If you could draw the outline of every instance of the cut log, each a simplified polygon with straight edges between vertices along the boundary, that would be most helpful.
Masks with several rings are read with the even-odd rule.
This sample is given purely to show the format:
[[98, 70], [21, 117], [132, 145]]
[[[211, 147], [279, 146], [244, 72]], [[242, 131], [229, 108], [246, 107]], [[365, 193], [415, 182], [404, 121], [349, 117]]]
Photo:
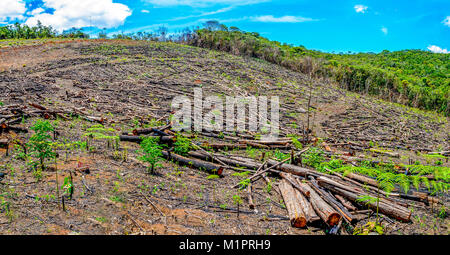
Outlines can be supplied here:
[[219, 139], [228, 140], [235, 142], [239, 141], [240, 138], [235, 137], [221, 134], [217, 134], [205, 131], [200, 134], [207, 137], [211, 137]]
[[[133, 131], [133, 135], [137, 136], [142, 135], [150, 134], [154, 133], [161, 136], [168, 136], [168, 134], [157, 128], [150, 128], [146, 129], [134, 129]], [[167, 127], [162, 127], [165, 128]]]
[[[410, 221], [411, 212], [405, 207], [400, 206], [393, 203], [389, 203], [384, 200], [380, 199], [378, 206], [380, 212], [384, 214], [395, 218], [401, 221], [406, 222]], [[363, 194], [354, 193], [336, 186], [335, 185], [331, 185], [329, 180], [324, 180], [327, 178], [318, 178], [318, 184], [323, 187], [324, 187], [333, 192], [345, 197], [350, 200], [354, 202], [358, 203], [357, 199], [361, 197]], [[377, 206], [377, 202], [372, 202], [367, 205], [373, 210], [376, 210]]]
[[91, 116], [82, 116], [80, 117], [88, 121], [92, 122], [96, 122], [102, 124], [107, 120], [101, 117]]
[[343, 217], [350, 223], [354, 223], [357, 221], [349, 211], [339, 202], [331, 195], [329, 194], [325, 191], [320, 188], [315, 180], [316, 179], [311, 178], [310, 184], [313, 189], [330, 205]]
[[120, 135], [119, 137], [120, 141], [125, 141], [130, 142], [141, 143], [144, 138], [148, 137], [159, 138], [159, 142], [167, 144], [171, 144], [176, 141], [176, 138], [172, 136], [134, 136]]
[[87, 166], [83, 167], [75, 168], [75, 171], [82, 172], [80, 173], [90, 174], [90, 168]]
[[8, 139], [0, 139], [0, 148], [6, 148], [9, 144], [9, 143]]
[[223, 149], [227, 150], [240, 149], [246, 149], [247, 147], [247, 145], [243, 144], [235, 144], [227, 143], [215, 144], [211, 144], [207, 142], [203, 142], [201, 146], [204, 148], [210, 148], [216, 150]]
[[345, 176], [349, 178], [357, 181], [364, 184], [368, 184], [374, 186], [374, 187], [378, 187], [378, 182], [374, 179], [361, 175], [353, 173], [349, 173]]
[[4, 129], [8, 131], [13, 131], [17, 133], [28, 133], [28, 129], [22, 127], [12, 126], [8, 126]]
[[303, 211], [301, 207], [301, 203], [297, 196], [295, 190], [292, 186], [287, 180], [283, 179], [278, 186], [282, 195], [287, 210], [289, 215], [290, 221], [292, 226], [300, 228], [306, 227], [307, 220]]
[[306, 197], [310, 197], [310, 192], [299, 185], [297, 181], [292, 175], [285, 173], [280, 173], [280, 176], [287, 180], [295, 189], [297, 198], [300, 202], [301, 207], [305, 215], [306, 219], [308, 223], [313, 223], [320, 220], [320, 217], [317, 215], [309, 201], [308, 201]]
[[369, 151], [371, 151], [371, 152], [387, 156], [392, 157], [399, 158], [400, 156], [400, 154], [395, 152], [391, 152], [379, 150], [374, 148], [370, 148]]
[[246, 167], [246, 168], [255, 170], [259, 168], [259, 165], [251, 162], [246, 161], [246, 162], [238, 160], [227, 158], [229, 157], [215, 155], [212, 157], [211, 155], [207, 155], [206, 153], [195, 151], [194, 151], [187, 152], [189, 156], [208, 161], [212, 161], [219, 162], [216, 160], [219, 160], [226, 164], [236, 167]]
[[347, 209], [352, 211], [356, 211], [357, 209], [350, 201], [339, 195], [335, 194], [334, 195]]
[[321, 198], [319, 194], [315, 193], [317, 192], [311, 188], [308, 184], [300, 182], [301, 181], [297, 180], [297, 183], [305, 189], [309, 191], [310, 195], [310, 199], [309, 200], [314, 209], [319, 217], [323, 219], [329, 226], [332, 226], [337, 225], [341, 218], [341, 215], [337, 212], [327, 203]]
[[224, 168], [222, 166], [218, 165], [208, 162], [200, 160], [183, 157], [183, 156], [172, 153], [166, 151], [162, 151], [163, 156], [168, 160], [173, 160], [183, 165], [198, 168], [198, 169], [207, 171], [207, 172], [216, 174], [220, 176], [222, 175], [223, 171]]
[[304, 189], [304, 187], [300, 186], [295, 179], [293, 179], [291, 175], [287, 173], [280, 173], [280, 176], [285, 179], [295, 188], [305, 195], [305, 196], [309, 198], [310, 197], [310, 193], [309, 190]]
[[253, 147], [254, 148], [266, 149], [270, 149], [271, 147], [267, 145], [261, 144], [256, 142], [250, 141], [240, 141], [240, 145], [241, 144]]
[[446, 157], [450, 156], [450, 151], [441, 151], [439, 152], [431, 152], [427, 153], [430, 155], [434, 155], [439, 154], [437, 155], [448, 156]]
[[[392, 192], [388, 194], [386, 192], [370, 185], [364, 185], [360, 182], [354, 180], [347, 177], [345, 177], [339, 173], [333, 171], [326, 169], [330, 172], [335, 175], [348, 182], [347, 184], [352, 184], [358, 186], [361, 190], [365, 190], [368, 189], [373, 193], [378, 193], [382, 194], [386, 196], [388, 195], [390, 200], [403, 204], [406, 207], [407, 203], [400, 199], [406, 199], [410, 200], [424, 202], [426, 205], [429, 201], [429, 197], [427, 193], [414, 191], [408, 191], [408, 194], [398, 193], [394, 193]], [[397, 189], [392, 190], [397, 192]]]
[[300, 203], [300, 205], [305, 215], [305, 217], [308, 223], [312, 224], [316, 222], [321, 220], [321, 218], [317, 215], [312, 206], [310, 202], [305, 198], [299, 190], [295, 189], [296, 196]]
[[247, 189], [248, 196], [249, 208], [251, 209], [255, 209], [255, 206], [253, 200], [252, 191], [252, 187], [251, 183], [249, 183]]
[[294, 165], [285, 163], [281, 164], [278, 161], [274, 160], [268, 160], [268, 164], [269, 166], [273, 166], [279, 164], [274, 169], [278, 170], [295, 175], [304, 177], [311, 176], [318, 177], [323, 175], [322, 173], [312, 170]]
[[287, 139], [283, 140], [270, 141], [258, 140], [241, 140], [238, 142], [243, 143], [254, 143], [266, 145], [268, 146], [273, 145], [289, 146], [289, 145], [292, 141], [291, 139], [287, 140]]

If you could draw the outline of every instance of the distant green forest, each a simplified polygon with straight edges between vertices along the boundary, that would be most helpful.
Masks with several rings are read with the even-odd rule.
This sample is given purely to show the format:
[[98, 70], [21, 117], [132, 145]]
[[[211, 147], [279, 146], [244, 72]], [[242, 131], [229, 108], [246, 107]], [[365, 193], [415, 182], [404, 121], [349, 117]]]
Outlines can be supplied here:
[[[118, 39], [148, 40], [157, 41], [172, 41], [231, 53], [235, 55], [248, 56], [262, 59], [266, 61], [281, 65], [287, 68], [319, 77], [327, 78], [348, 90], [377, 96], [387, 100], [423, 109], [436, 111], [450, 116], [450, 54], [435, 53], [419, 50], [406, 50], [393, 52], [385, 51], [380, 53], [336, 54], [310, 50], [302, 46], [294, 46], [267, 39], [254, 32], [245, 32], [236, 27], [228, 27], [215, 21], [208, 21], [201, 27], [193, 31], [186, 29], [181, 32], [169, 35], [167, 28], [161, 27], [154, 33], [141, 32], [133, 34], [117, 34], [112, 37]], [[59, 37], [66, 38], [90, 38], [80, 29], [73, 28], [59, 34], [50, 27], [43, 26], [39, 23], [37, 27], [30, 27], [18, 24], [0, 27], [0, 39], [26, 39]], [[98, 38], [108, 38], [104, 31], [99, 33]]]
[[442, 54], [419, 50], [406, 50], [393, 52], [385, 51], [379, 53], [335, 54], [309, 50], [302, 46], [297, 47], [269, 40], [260, 36], [258, 33], [244, 32], [235, 27], [227, 28], [221, 25], [219, 29], [204, 28], [196, 31], [196, 36], [191, 43], [192, 45], [229, 52], [238, 55], [245, 55], [266, 60], [300, 72], [309, 73], [305, 58], [309, 57], [316, 63], [316, 67], [313, 71], [315, 76], [326, 77], [338, 83], [342, 87], [352, 91], [373, 95], [392, 101], [427, 110], [435, 110], [448, 116], [450, 112], [450, 54]]

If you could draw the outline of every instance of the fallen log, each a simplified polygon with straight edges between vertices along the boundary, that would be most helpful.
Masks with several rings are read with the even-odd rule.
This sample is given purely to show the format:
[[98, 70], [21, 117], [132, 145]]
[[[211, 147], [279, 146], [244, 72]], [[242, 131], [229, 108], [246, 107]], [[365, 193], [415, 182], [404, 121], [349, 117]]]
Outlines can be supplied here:
[[301, 207], [300, 208], [301, 203], [297, 196], [296, 192], [292, 186], [287, 180], [283, 179], [278, 186], [282, 195], [287, 210], [289, 215], [290, 221], [292, 226], [300, 228], [306, 227], [307, 220], [303, 211]]
[[216, 134], [209, 132], [201, 132], [201, 135], [208, 137], [216, 138], [218, 139], [229, 140], [235, 142], [239, 141], [239, 138], [226, 135]]
[[345, 176], [348, 178], [355, 180], [364, 184], [368, 184], [374, 186], [374, 187], [378, 187], [378, 182], [376, 180], [369, 177], [368, 177], [353, 173], [349, 173]]
[[280, 176], [288, 181], [291, 185], [302, 193], [307, 197], [309, 198], [310, 197], [310, 193], [309, 190], [303, 189], [305, 188], [299, 185], [298, 185], [297, 181], [293, 179], [290, 175], [291, 174], [285, 173], [280, 173]]
[[81, 116], [82, 119], [92, 122], [96, 122], [102, 124], [107, 120], [102, 117], [90, 116]]
[[[410, 221], [411, 212], [405, 207], [399, 206], [394, 203], [384, 202], [387, 200], [379, 199], [378, 207], [379, 211], [384, 214], [395, 218], [401, 221], [406, 222]], [[326, 178], [318, 178], [318, 184], [323, 187], [339, 195], [343, 196], [352, 201], [356, 203], [362, 203], [357, 200], [362, 196], [367, 194], [356, 193], [346, 190], [331, 184], [330, 180], [325, 180]], [[368, 201], [368, 206], [373, 210], [377, 210], [377, 203]]]
[[321, 218], [317, 215], [312, 206], [310, 202], [303, 196], [301, 192], [296, 189], [295, 191], [298, 201], [299, 199], [300, 205], [305, 215], [305, 217], [308, 223], [312, 224], [316, 222], [321, 220]]
[[[387, 196], [395, 197], [416, 201], [423, 202], [427, 205], [430, 201], [430, 198], [427, 193], [415, 191], [408, 191], [408, 194], [400, 193], [402, 192], [396, 193], [392, 193], [394, 192], [389, 193], [389, 194], [382, 190], [378, 190], [378, 188], [377, 187], [373, 187], [373, 185], [364, 185], [360, 182], [355, 181], [354, 179], [350, 179], [347, 174], [345, 177], [341, 174], [327, 169], [329, 172], [361, 188], [362, 189], [369, 189], [371, 192], [376, 193], [380, 193]], [[361, 175], [350, 175], [354, 178], [358, 178], [362, 180]], [[394, 187], [393, 191], [398, 191], [398, 189]], [[398, 202], [402, 202], [400, 201], [395, 201]]]
[[289, 174], [284, 173], [280, 173], [280, 176], [286, 180], [295, 188], [296, 196], [300, 203], [300, 205], [305, 215], [306, 219], [308, 223], [313, 223], [320, 220], [320, 217], [317, 215], [312, 206], [305, 197], [310, 197], [310, 192], [299, 185], [298, 184], [296, 180]]
[[357, 209], [356, 207], [352, 205], [350, 201], [339, 195], [335, 194], [334, 196], [349, 210], [354, 211], [358, 210]]
[[436, 155], [436, 154], [444, 156], [450, 156], [450, 151], [441, 151], [439, 152], [430, 152], [427, 154], [432, 155]]
[[194, 151], [187, 152], [189, 156], [208, 161], [213, 161], [220, 164], [219, 160], [226, 164], [236, 167], [245, 167], [249, 169], [257, 170], [259, 167], [259, 165], [251, 163], [252, 162], [247, 162], [231, 159], [227, 157], [223, 156], [212, 155], [208, 155], [205, 153], [195, 151]]
[[277, 140], [273, 141], [255, 140], [241, 140], [238, 142], [243, 143], [255, 143], [269, 146], [271, 145], [275, 145], [288, 146], [293, 141], [290, 139], [288, 140]]
[[176, 138], [172, 136], [136, 136], [120, 135], [119, 137], [120, 141], [124, 141], [137, 143], [141, 143], [144, 138], [148, 137], [159, 138], [159, 142], [167, 144], [171, 144], [175, 142], [176, 140]]
[[268, 164], [269, 166], [273, 166], [277, 165], [274, 169], [278, 170], [295, 175], [303, 177], [311, 176], [318, 177], [323, 175], [322, 173], [312, 170], [294, 165], [285, 163], [279, 164], [281, 163], [275, 160], [268, 160]]
[[173, 160], [183, 165], [185, 165], [207, 171], [208, 172], [216, 174], [220, 176], [222, 175], [224, 168], [222, 166], [208, 162], [200, 160], [188, 158], [166, 151], [162, 151], [163, 157], [167, 159], [168, 160]]
[[83, 167], [74, 168], [76, 169], [74, 170], [82, 173], [89, 174], [90, 174], [90, 168], [87, 166]]
[[238, 143], [253, 147], [254, 148], [266, 149], [270, 149], [271, 147], [266, 145], [257, 143], [258, 142], [248, 141], [241, 141]]
[[7, 139], [0, 139], [0, 148], [4, 148], [8, 147], [9, 143], [9, 140]]
[[322, 177], [318, 178], [322, 181], [340, 188], [360, 195], [366, 195], [374, 197], [379, 196], [380, 196], [380, 200], [392, 205], [392, 206], [396, 207], [403, 208], [408, 206], [408, 204], [393, 196], [398, 196], [398, 194], [396, 193], [390, 193], [389, 198], [387, 195], [386, 197], [382, 196], [382, 195], [381, 191], [377, 192], [372, 192], [363, 188], [352, 186], [346, 183], [343, 183], [339, 180], [332, 180], [327, 177]]
[[343, 217], [350, 223], [354, 223], [357, 221], [349, 211], [339, 202], [331, 195], [329, 194], [325, 191], [320, 188], [314, 178], [311, 177], [310, 184], [311, 182], [311, 187], [330, 205]]
[[12, 126], [8, 126], [8, 124], [4, 130], [7, 131], [13, 131], [17, 133], [28, 133], [28, 129], [22, 127]]
[[29, 103], [29, 105], [41, 111], [34, 112], [36, 113], [42, 113], [45, 119], [49, 119], [50, 118], [50, 114], [56, 117], [58, 116], [59, 117], [65, 120], [70, 120], [61, 113], [65, 113], [65, 111], [56, 111], [50, 110], [47, 108], [36, 103]]
[[204, 148], [210, 148], [216, 150], [223, 149], [227, 150], [240, 149], [246, 149], [247, 147], [247, 145], [243, 144], [232, 144], [228, 143], [216, 144], [211, 144], [207, 142], [205, 142], [200, 145]]
[[159, 129], [155, 128], [149, 128], [145, 129], [135, 129], [132, 131], [133, 135], [137, 136], [141, 135], [145, 135], [154, 133], [161, 136], [168, 136], [168, 134], [164, 132]]
[[309, 200], [312, 206], [319, 217], [330, 226], [332, 226], [337, 225], [341, 218], [341, 215], [332, 208], [329, 204], [324, 201], [317, 192], [310, 187], [307, 183], [304, 183], [300, 182], [297, 178], [297, 183], [310, 193], [310, 198]]
[[255, 209], [255, 206], [253, 200], [252, 191], [252, 187], [251, 183], [249, 183], [247, 189], [248, 196], [249, 208], [251, 209]]
[[369, 151], [371, 151], [371, 152], [387, 156], [392, 157], [399, 158], [400, 156], [400, 154], [395, 152], [391, 152], [379, 150], [374, 148], [370, 148]]

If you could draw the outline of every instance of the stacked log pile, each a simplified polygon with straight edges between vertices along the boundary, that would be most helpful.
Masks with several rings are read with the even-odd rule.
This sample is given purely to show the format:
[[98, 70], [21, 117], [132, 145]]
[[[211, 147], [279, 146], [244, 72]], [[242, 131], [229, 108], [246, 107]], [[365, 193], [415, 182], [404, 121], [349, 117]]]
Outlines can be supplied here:
[[[276, 189], [283, 199], [292, 227], [304, 228], [311, 225], [324, 224], [331, 228], [339, 228], [343, 221], [353, 226], [359, 219], [357, 210], [369, 208], [384, 215], [402, 222], [411, 222], [411, 211], [409, 207], [413, 202], [427, 204], [440, 203], [437, 199], [424, 192], [410, 191], [407, 195], [395, 189], [389, 194], [379, 189], [378, 181], [370, 177], [355, 173], [349, 173], [345, 176], [330, 170], [326, 173], [302, 166], [301, 156], [307, 149], [298, 152], [294, 144], [294, 138], [282, 137], [272, 141], [264, 141], [256, 139], [256, 135], [251, 133], [233, 133], [201, 132], [196, 135], [206, 138], [215, 138], [215, 142], [209, 142], [191, 143], [196, 150], [183, 155], [174, 154], [173, 148], [178, 136], [170, 130], [170, 124], [159, 128], [136, 129], [130, 134], [124, 133], [118, 137], [124, 142], [141, 143], [144, 137], [157, 137], [159, 142], [166, 145], [166, 149], [161, 153], [165, 159], [190, 167], [203, 170], [224, 177], [225, 169], [252, 172], [247, 189], [250, 209], [257, 211], [257, 207], [253, 202], [251, 184], [261, 179], [267, 180], [267, 174], [270, 173], [279, 178]], [[105, 123], [105, 119], [85, 114], [81, 109], [64, 110], [52, 110], [34, 103], [27, 105], [13, 105], [0, 107], [0, 133], [9, 131], [22, 132], [28, 132], [26, 128], [20, 126], [22, 119], [29, 117], [58, 118], [67, 119], [73, 116], [78, 116], [90, 122]], [[289, 154], [292, 156], [282, 161], [262, 158], [260, 160], [224, 153], [230, 150], [244, 150], [250, 147], [268, 150], [279, 150]], [[361, 202], [361, 197], [369, 197], [376, 198], [376, 202]], [[1, 138], [0, 147], [8, 147], [9, 140]], [[308, 141], [297, 141], [306, 145], [314, 141], [315, 137], [311, 137]]]
[[[222, 143], [199, 143], [197, 147], [205, 149], [191, 151], [184, 157], [169, 151], [164, 151], [164, 157], [189, 166], [215, 172], [220, 171], [221, 176], [224, 169], [237, 169], [253, 172], [252, 176], [248, 178], [250, 182], [248, 189], [249, 207], [257, 211], [253, 202], [251, 191], [251, 184], [270, 173], [279, 177], [277, 189], [283, 199], [292, 227], [304, 228], [310, 225], [324, 224], [328, 227], [338, 229], [344, 221], [350, 225], [355, 225], [361, 218], [359, 212], [363, 209], [369, 208], [374, 211], [402, 222], [411, 222], [411, 211], [410, 206], [414, 201], [426, 204], [440, 202], [426, 193], [416, 191], [405, 194], [395, 190], [389, 194], [379, 189], [377, 181], [370, 177], [355, 173], [350, 173], [345, 176], [334, 172], [325, 173], [297, 165], [298, 159], [305, 150], [295, 153], [292, 143], [292, 138], [284, 138], [270, 142], [251, 139], [250, 135], [244, 138], [238, 136], [222, 135], [211, 133], [205, 133], [204, 137], [212, 137], [222, 139]], [[247, 148], [249, 146], [258, 148], [271, 149], [287, 148], [292, 152], [291, 157], [280, 162], [273, 159], [259, 161], [254, 159], [218, 152], [211, 153], [204, 150], [225, 151], [231, 148], [235, 150]], [[121, 140], [125, 141], [140, 142], [143, 134], [155, 137], [160, 137], [161, 142], [166, 144], [173, 143], [176, 139], [169, 130], [149, 129], [147, 130], [135, 130], [131, 136], [121, 136]], [[369, 196], [378, 200], [378, 202], [364, 202], [359, 199]]]

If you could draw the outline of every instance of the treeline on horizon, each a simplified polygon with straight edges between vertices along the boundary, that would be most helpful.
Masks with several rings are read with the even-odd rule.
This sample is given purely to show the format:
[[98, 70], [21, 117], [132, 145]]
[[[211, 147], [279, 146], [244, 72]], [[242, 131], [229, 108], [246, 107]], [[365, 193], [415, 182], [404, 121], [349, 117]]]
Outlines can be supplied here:
[[[254, 32], [245, 32], [236, 27], [228, 27], [216, 21], [209, 21], [193, 30], [187, 28], [180, 32], [168, 34], [168, 28], [162, 27], [151, 33], [141, 32], [129, 34], [113, 34], [112, 39], [123, 39], [173, 42], [227, 52], [236, 55], [254, 57], [283, 66], [292, 70], [318, 77], [326, 78], [339, 84], [342, 88], [364, 94], [375, 95], [389, 101], [427, 110], [433, 110], [450, 116], [450, 54], [442, 54], [419, 50], [407, 50], [392, 52], [386, 50], [380, 53], [338, 54], [309, 50], [302, 46], [294, 46], [267, 39]], [[44, 26], [39, 22], [37, 26], [33, 27], [17, 24], [0, 27], [0, 39], [70, 38], [89, 38], [88, 34], [79, 29], [74, 28], [58, 33], [50, 27]], [[109, 38], [103, 30], [98, 34], [98, 38]]]

